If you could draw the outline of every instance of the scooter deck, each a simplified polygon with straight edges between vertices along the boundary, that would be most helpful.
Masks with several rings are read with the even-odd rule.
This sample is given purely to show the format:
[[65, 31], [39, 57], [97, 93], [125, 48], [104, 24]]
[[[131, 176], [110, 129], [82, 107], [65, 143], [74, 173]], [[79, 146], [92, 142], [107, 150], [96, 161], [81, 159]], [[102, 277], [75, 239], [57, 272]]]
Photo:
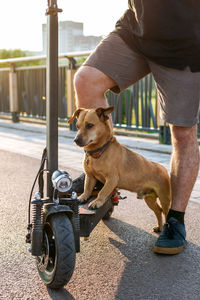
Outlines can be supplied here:
[[113, 204], [112, 203], [112, 197], [109, 197], [107, 200], [100, 208], [96, 209], [93, 210], [88, 208], [90, 202], [94, 200], [96, 197], [97, 196], [92, 196], [87, 203], [79, 205], [80, 227], [80, 236], [83, 237], [89, 237], [90, 234], [95, 227], [99, 222], [106, 214], [110, 209], [112, 209]]

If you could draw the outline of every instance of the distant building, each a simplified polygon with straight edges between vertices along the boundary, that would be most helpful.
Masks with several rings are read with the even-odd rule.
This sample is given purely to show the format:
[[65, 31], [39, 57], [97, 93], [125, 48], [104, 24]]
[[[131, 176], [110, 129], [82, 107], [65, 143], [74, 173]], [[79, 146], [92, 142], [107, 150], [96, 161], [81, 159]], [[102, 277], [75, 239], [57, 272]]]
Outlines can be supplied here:
[[[93, 50], [101, 40], [103, 36], [84, 36], [83, 33], [83, 23], [70, 21], [60, 21], [58, 27], [59, 29], [58, 46], [59, 53], [78, 51]], [[43, 45], [43, 53], [46, 53], [47, 43], [47, 25], [43, 23], [42, 27]]]

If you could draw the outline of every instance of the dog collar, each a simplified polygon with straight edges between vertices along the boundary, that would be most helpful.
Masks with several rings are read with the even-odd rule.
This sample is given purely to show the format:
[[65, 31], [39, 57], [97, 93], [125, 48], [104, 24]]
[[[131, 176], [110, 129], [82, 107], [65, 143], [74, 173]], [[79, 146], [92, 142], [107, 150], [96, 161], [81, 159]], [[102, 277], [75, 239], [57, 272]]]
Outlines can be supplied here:
[[98, 159], [106, 149], [107, 149], [111, 142], [113, 138], [113, 137], [101, 147], [94, 150], [89, 151], [85, 151], [85, 152], [88, 156], [92, 156], [93, 158]]

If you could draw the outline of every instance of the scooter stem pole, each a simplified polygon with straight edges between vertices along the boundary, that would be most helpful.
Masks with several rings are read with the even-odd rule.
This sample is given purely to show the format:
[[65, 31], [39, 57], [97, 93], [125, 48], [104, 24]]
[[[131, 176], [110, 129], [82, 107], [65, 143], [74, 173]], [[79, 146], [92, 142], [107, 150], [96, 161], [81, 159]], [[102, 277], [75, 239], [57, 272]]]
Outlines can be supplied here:
[[54, 171], [58, 168], [58, 12], [63, 11], [57, 8], [57, 0], [48, 0], [48, 7], [46, 12], [47, 18], [47, 58], [46, 65], [47, 63], [46, 73], [46, 115], [47, 125], [46, 139], [47, 149], [47, 169], [50, 171], [47, 175], [47, 197], [52, 198], [53, 193], [53, 189], [51, 181], [51, 176]]

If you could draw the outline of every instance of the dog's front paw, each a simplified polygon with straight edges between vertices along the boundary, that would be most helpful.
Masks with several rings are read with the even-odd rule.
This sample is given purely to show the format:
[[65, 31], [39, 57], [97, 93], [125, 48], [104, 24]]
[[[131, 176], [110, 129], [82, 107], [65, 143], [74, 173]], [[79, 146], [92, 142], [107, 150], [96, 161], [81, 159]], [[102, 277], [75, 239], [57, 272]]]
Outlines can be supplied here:
[[88, 196], [87, 195], [83, 193], [84, 194], [81, 194], [78, 198], [78, 199], [80, 202], [81, 203], [87, 202]]
[[91, 209], [96, 209], [102, 206], [104, 202], [102, 200], [97, 198], [98, 199], [93, 200], [89, 205], [88, 207]]

